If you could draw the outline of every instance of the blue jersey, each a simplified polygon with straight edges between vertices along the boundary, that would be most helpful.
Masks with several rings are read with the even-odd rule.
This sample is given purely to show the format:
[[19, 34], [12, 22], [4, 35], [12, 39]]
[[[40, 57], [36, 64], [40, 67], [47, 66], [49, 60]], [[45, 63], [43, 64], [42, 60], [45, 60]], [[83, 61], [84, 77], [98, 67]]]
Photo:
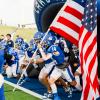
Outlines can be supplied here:
[[24, 42], [23, 38], [19, 37], [15, 40], [15, 43], [20, 44], [22, 44]]
[[25, 52], [22, 50], [18, 50], [18, 55], [19, 59], [25, 55]]
[[7, 42], [5, 40], [1, 40], [0, 43], [0, 49], [5, 49]]
[[0, 73], [2, 73], [3, 66], [4, 62], [4, 50], [6, 45], [6, 41], [2, 40], [0, 43]]
[[8, 54], [12, 55], [12, 57], [13, 55], [15, 59], [10, 61], [13, 63], [11, 64], [14, 64], [19, 60], [18, 53], [12, 48], [10, 48]]
[[28, 56], [31, 58], [34, 53], [35, 52], [37, 48], [36, 44], [34, 44], [30, 46], [27, 51]]
[[5, 47], [5, 43], [1, 42], [0, 43], [0, 56], [4, 56], [4, 50], [6, 46]]
[[21, 46], [21, 50], [26, 51], [27, 51], [28, 47], [29, 47], [28, 43], [24, 42]]
[[7, 47], [9, 48], [10, 47], [14, 47], [14, 42], [12, 40], [8, 40], [10, 41], [7, 41]]
[[31, 39], [29, 43], [30, 46], [33, 46], [35, 44], [34, 39]]
[[63, 51], [60, 49], [61, 48], [55, 45], [50, 46], [52, 47], [48, 47], [50, 48], [46, 51], [51, 54], [52, 54], [52, 59], [54, 59], [56, 61], [57, 65], [61, 64], [65, 61], [64, 60], [65, 57]]
[[0, 73], [2, 73], [4, 62], [4, 54], [1, 53], [4, 52], [0, 50]]
[[0, 100], [5, 100], [4, 91], [4, 89], [3, 85], [0, 89]]

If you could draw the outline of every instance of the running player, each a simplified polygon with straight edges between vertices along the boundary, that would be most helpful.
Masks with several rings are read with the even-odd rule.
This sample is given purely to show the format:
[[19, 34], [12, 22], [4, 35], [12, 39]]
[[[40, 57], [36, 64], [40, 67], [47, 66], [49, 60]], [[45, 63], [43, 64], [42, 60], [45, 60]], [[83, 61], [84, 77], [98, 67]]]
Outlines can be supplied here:
[[3, 87], [4, 83], [4, 79], [2, 75], [2, 71], [4, 63], [4, 44], [3, 46], [1, 42], [0, 44], [0, 100], [5, 100], [4, 91], [4, 85]]

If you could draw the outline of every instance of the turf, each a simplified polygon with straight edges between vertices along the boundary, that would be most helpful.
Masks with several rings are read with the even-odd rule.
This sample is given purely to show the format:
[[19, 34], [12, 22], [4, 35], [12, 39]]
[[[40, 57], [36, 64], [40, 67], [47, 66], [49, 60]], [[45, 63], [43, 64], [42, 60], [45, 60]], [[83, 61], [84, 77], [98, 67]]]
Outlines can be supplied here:
[[14, 92], [12, 92], [13, 88], [13, 87], [10, 86], [6, 84], [4, 85], [5, 91], [5, 96], [6, 100], [41, 100], [37, 98], [23, 92], [19, 90], [18, 90]]

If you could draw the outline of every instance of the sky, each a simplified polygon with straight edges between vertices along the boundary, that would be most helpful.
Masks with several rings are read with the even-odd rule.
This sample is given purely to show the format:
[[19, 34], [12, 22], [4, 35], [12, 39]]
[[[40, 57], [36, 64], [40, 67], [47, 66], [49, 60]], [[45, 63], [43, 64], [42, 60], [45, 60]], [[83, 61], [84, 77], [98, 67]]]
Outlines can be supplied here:
[[10, 25], [13, 26], [17, 26], [19, 24], [25, 24], [34, 23], [35, 21], [34, 22], [33, 10], [33, 6], [34, 0], [0, 0], [0, 21], [2, 19], [4, 24]]

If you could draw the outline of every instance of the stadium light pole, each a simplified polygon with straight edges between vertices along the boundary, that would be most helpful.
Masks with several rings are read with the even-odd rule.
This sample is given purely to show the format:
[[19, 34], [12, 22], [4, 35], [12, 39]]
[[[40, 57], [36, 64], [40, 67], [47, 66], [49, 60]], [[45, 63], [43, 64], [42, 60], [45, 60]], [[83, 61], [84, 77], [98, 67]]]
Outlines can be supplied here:
[[[16, 85], [16, 87], [14, 87], [13, 92], [14, 92], [19, 85], [20, 82], [23, 77], [23, 76], [27, 69], [30, 64], [30, 62], [29, 62], [26, 68], [22, 74], [21, 75], [21, 76]], [[49, 28], [46, 33], [45, 34], [45, 35], [42, 39], [40, 43], [41, 45], [42, 43], [48, 34], [48, 33], [50, 30]], [[33, 59], [36, 54], [38, 50], [38, 48], [37, 48], [32, 57]]]

